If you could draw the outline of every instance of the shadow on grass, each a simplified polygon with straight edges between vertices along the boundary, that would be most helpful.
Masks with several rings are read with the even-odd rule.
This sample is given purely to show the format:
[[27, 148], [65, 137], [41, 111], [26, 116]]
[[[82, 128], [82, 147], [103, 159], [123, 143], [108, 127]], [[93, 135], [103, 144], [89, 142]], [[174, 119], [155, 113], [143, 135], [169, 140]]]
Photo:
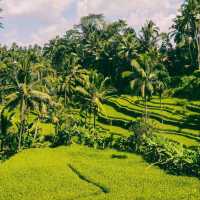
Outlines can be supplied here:
[[16, 154], [18, 152], [11, 152], [4, 151], [0, 152], [0, 163], [2, 163], [8, 160]]
[[126, 155], [122, 155], [112, 154], [111, 158], [116, 159], [127, 159], [127, 156]]
[[91, 184], [96, 187], [100, 189], [101, 192], [105, 193], [105, 194], [110, 192], [109, 188], [106, 188], [108, 187], [102, 185], [99, 183], [95, 182], [91, 180], [87, 177], [82, 174], [74, 167], [70, 164], [68, 164], [68, 166], [71, 170], [73, 172], [82, 180], [90, 184]]

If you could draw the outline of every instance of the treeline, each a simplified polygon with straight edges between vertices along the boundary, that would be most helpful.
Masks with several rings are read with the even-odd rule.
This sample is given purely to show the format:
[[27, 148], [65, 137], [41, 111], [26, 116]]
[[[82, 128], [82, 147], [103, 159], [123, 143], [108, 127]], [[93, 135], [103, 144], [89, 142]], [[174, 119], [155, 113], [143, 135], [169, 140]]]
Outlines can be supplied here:
[[33, 62], [39, 62], [40, 59], [45, 59], [56, 71], [61, 73], [66, 70], [72, 65], [79, 65], [86, 69], [93, 69], [104, 75], [104, 77], [110, 77], [114, 86], [121, 92], [129, 91], [129, 84], [128, 80], [123, 78], [122, 72], [132, 70], [132, 60], [140, 60], [140, 57], [146, 55], [152, 60], [156, 60], [156, 64], [162, 64], [171, 77], [171, 81], [168, 87], [180, 87], [177, 95], [184, 95], [184, 88], [188, 92], [188, 87], [192, 90], [193, 88], [189, 87], [190, 84], [193, 84], [195, 89], [199, 86], [199, 81], [195, 79], [197, 73], [193, 73], [197, 70], [199, 70], [200, 62], [200, 19], [199, 0], [186, 0], [181, 8], [181, 13], [175, 19], [169, 33], [162, 33], [153, 21], [147, 21], [137, 34], [134, 28], [127, 25], [126, 21], [121, 20], [113, 22], [107, 22], [103, 15], [91, 15], [81, 18], [80, 25], [75, 25], [73, 29], [67, 31], [64, 36], [54, 38], [42, 47], [37, 46], [24, 48], [13, 44], [11, 48], [3, 47], [0, 48], [0, 62], [6, 63], [8, 58], [12, 59], [18, 55], [30, 51], [33, 57]]

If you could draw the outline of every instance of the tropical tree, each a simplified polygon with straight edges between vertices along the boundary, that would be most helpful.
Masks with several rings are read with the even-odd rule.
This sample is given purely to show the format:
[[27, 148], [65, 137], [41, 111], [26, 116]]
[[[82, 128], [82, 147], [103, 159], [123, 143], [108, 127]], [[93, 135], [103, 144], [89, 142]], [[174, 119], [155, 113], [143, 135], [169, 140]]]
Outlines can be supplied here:
[[40, 86], [40, 80], [37, 79], [39, 78], [34, 76], [34, 72], [32, 70], [34, 69], [33, 65], [34, 65], [29, 58], [29, 55], [24, 55], [19, 62], [14, 62], [13, 65], [7, 67], [2, 71], [1, 72], [2, 76], [0, 77], [6, 79], [6, 83], [1, 89], [5, 92], [6, 96], [7, 103], [5, 107], [10, 109], [8, 110], [15, 109], [13, 108], [18, 109], [19, 107], [20, 115], [19, 119], [20, 123], [19, 129], [18, 150], [22, 149], [21, 148], [22, 142], [22, 138], [26, 130], [26, 126], [27, 118], [28, 113], [35, 108], [37, 103], [38, 104], [45, 103], [49, 105], [53, 105], [53, 102], [52, 97], [45, 92], [43, 91], [45, 90], [41, 84]]
[[34, 128], [33, 143], [35, 142], [39, 132], [39, 122], [45, 119], [46, 118], [47, 118], [48, 111], [48, 107], [46, 103], [44, 102], [40, 102], [39, 104], [34, 107], [34, 113], [36, 116], [33, 122], [33, 123], [32, 127]]
[[91, 14], [87, 16], [81, 18], [81, 23], [75, 27], [77, 27], [77, 28], [81, 29], [82, 33], [83, 32], [85, 39], [89, 39], [87, 38], [90, 37], [91, 33], [97, 32], [103, 30], [106, 25], [106, 23], [103, 15], [101, 14]]
[[137, 56], [138, 52], [139, 43], [135, 32], [134, 29], [128, 29], [130, 30], [126, 30], [125, 34], [121, 36], [120, 42], [117, 51], [118, 49], [118, 53], [121, 58], [126, 60], [130, 62], [131, 60]]
[[46, 58], [51, 60], [51, 63], [54, 68], [58, 71], [62, 71], [65, 63], [64, 62], [65, 55], [68, 53], [66, 49], [67, 49], [65, 42], [62, 38], [57, 37], [54, 39], [50, 40], [50, 42], [44, 46], [44, 55]]
[[13, 125], [12, 122], [12, 118], [14, 114], [15, 113], [10, 114], [6, 113], [6, 109], [5, 107], [1, 107], [0, 114], [0, 152], [5, 151], [7, 151], [7, 153], [12, 153], [16, 151], [16, 148], [17, 144], [15, 139], [16, 139], [15, 135], [11, 135], [8, 130]]
[[58, 106], [52, 109], [50, 109], [49, 116], [50, 121], [54, 124], [55, 128], [55, 134], [52, 143], [53, 146], [63, 145], [70, 144], [71, 142], [71, 138], [76, 130], [76, 129], [79, 124], [79, 120], [74, 116], [73, 109], [72, 109], [68, 107], [67, 109], [63, 107], [61, 105]]
[[52, 65], [57, 72], [63, 72], [66, 67], [68, 60], [69, 56], [73, 54], [81, 55], [82, 50], [81, 41], [81, 34], [78, 29], [73, 29], [68, 31], [67, 31], [65, 35], [61, 38], [62, 37], [56, 37], [56, 38], [49, 41], [49, 43], [45, 44], [44, 49], [43, 47], [44, 57], [49, 60], [50, 60]]
[[159, 29], [155, 24], [154, 22], [150, 20], [151, 21], [147, 21], [145, 25], [142, 28], [140, 32], [139, 38], [141, 46], [141, 52], [143, 53], [152, 49], [157, 49], [157, 45], [159, 40]]
[[178, 55], [181, 63], [185, 65], [188, 69], [188, 64], [192, 71], [198, 68], [200, 69], [200, 16], [200, 0], [186, 0], [182, 6], [180, 12], [180, 13], [176, 18], [174, 22], [174, 24], [172, 28], [174, 29], [173, 34], [176, 45], [177, 50], [180, 52]]
[[76, 54], [71, 54], [73, 55], [69, 55], [67, 60], [66, 63], [66, 67], [60, 79], [60, 82], [58, 86], [58, 90], [60, 93], [64, 93], [64, 102], [65, 106], [66, 106], [75, 91], [77, 86], [81, 86], [84, 85], [88, 73], [86, 69], [83, 69], [81, 65], [78, 63], [79, 59]]
[[155, 83], [157, 79], [157, 75], [156, 71], [158, 66], [158, 63], [156, 63], [153, 56], [149, 53], [144, 53], [146, 54], [141, 54], [138, 59], [136, 59], [132, 60], [131, 65], [131, 71], [126, 71], [122, 73], [122, 77], [124, 78], [128, 78], [130, 81], [130, 87], [132, 91], [136, 94], [141, 96], [144, 100], [145, 104], [145, 121], [147, 121], [148, 117], [148, 111], [147, 102], [148, 100], [152, 95], [154, 91], [154, 83]]
[[[166, 90], [170, 82], [170, 78], [169, 74], [165, 68], [164, 66], [159, 70], [158, 70], [156, 74], [157, 74], [157, 79], [155, 83], [155, 90], [158, 94], [160, 99], [160, 108], [162, 108], [162, 99], [164, 91]], [[160, 66], [162, 66], [161, 64]]]
[[[156, 73], [157, 77], [157, 80], [155, 81], [154, 88], [155, 92], [158, 94], [160, 101], [160, 107], [162, 113], [162, 101], [164, 92], [165, 92], [169, 85], [170, 81], [170, 77], [168, 72], [164, 66], [165, 65], [160, 64], [159, 66], [159, 70], [158, 68]], [[163, 119], [162, 122], [163, 124]]]
[[[77, 91], [80, 96], [82, 100], [83, 105], [87, 112], [92, 113], [93, 113], [93, 127], [95, 130], [96, 124], [96, 118], [99, 112], [104, 112], [102, 104], [105, 99], [107, 96], [115, 91], [109, 84], [109, 78], [104, 78], [103, 75], [99, 74], [95, 71], [91, 71], [88, 80], [84, 86], [85, 87], [77, 87]], [[86, 113], [86, 117], [87, 117], [87, 113]]]

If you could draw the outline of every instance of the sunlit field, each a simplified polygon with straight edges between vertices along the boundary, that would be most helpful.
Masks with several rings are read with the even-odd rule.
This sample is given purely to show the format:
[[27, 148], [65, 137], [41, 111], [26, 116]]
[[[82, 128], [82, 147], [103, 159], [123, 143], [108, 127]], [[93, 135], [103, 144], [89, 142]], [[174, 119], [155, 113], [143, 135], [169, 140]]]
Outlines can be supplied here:
[[[156, 167], [151, 167], [138, 155], [123, 153], [111, 150], [103, 150], [105, 151], [91, 149], [83, 146], [74, 145], [67, 147], [61, 147], [53, 149], [46, 148], [44, 149], [34, 149], [26, 150], [16, 155], [9, 160], [0, 165], [0, 200], [28, 200], [44, 200], [48, 199], [56, 200], [67, 199], [65, 200], [78, 199], [91, 200], [93, 199], [102, 200], [106, 199], [111, 200], [131, 199], [135, 200], [139, 199], [152, 200], [172, 199], [177, 200], [181, 199], [186, 200], [197, 200], [200, 195], [200, 187], [199, 180], [195, 178], [183, 177], [168, 175], [163, 171]], [[80, 177], [70, 169], [70, 165], [78, 171], [81, 175]], [[92, 182], [87, 182], [84, 178], [86, 178]], [[122, 155], [121, 159], [116, 156]]]

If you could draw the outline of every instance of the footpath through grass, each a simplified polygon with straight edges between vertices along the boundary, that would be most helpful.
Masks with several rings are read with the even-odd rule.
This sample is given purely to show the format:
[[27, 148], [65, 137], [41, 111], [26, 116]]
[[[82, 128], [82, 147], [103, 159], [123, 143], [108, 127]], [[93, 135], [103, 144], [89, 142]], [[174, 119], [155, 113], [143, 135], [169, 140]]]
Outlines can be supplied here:
[[[112, 150], [97, 150], [77, 145], [52, 149], [48, 148], [44, 149], [32, 149], [24, 151], [16, 155], [4, 163], [0, 164], [0, 200], [77, 200], [155, 200], [198, 200], [200, 196], [200, 183], [198, 179], [194, 178], [173, 176], [168, 174], [156, 167], [147, 168], [149, 165], [138, 155], [126, 153], [122, 153]], [[117, 155], [123, 155], [121, 160]]]

